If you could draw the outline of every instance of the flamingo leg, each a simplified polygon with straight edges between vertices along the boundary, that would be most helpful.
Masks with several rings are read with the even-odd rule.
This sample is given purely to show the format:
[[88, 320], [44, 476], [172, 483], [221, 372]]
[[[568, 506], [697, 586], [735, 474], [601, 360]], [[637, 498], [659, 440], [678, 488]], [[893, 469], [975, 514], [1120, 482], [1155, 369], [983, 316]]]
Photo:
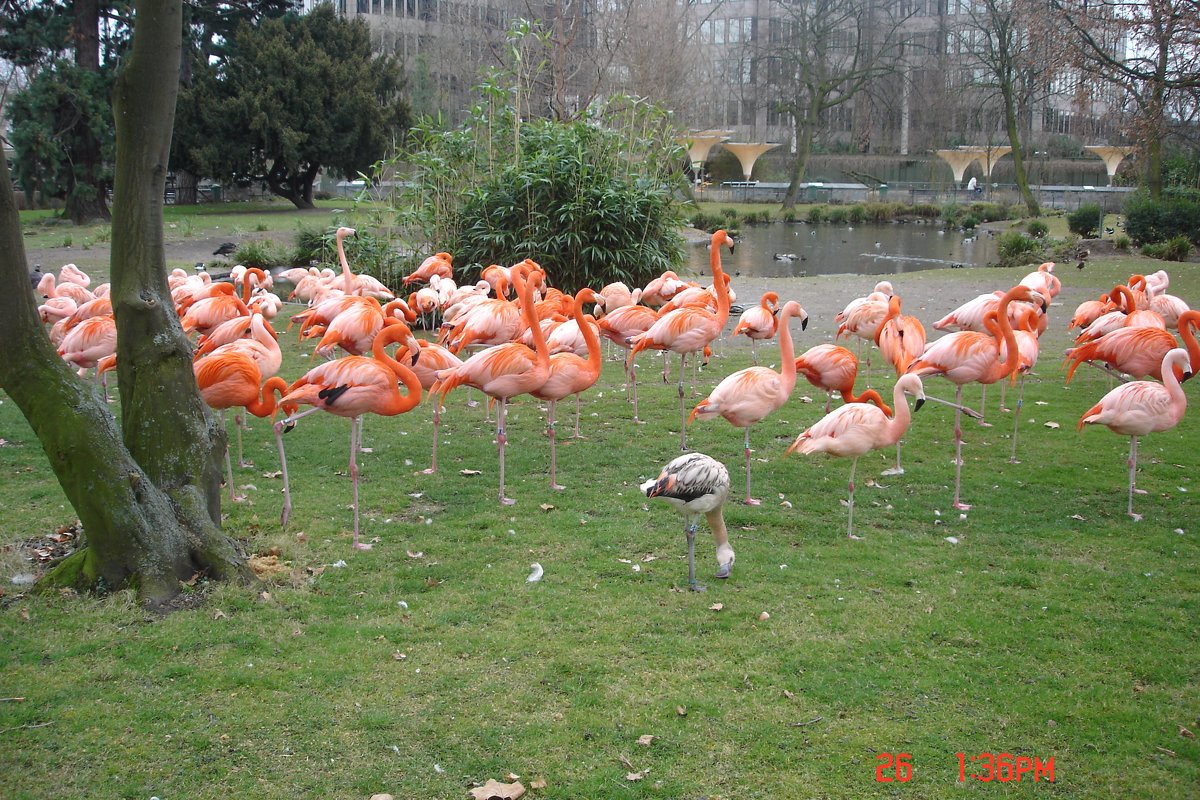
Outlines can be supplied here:
[[751, 496], [751, 461], [750, 434], [750, 426], [745, 427], [744, 444], [744, 453], [746, 465], [746, 494], [744, 504], [754, 506], [761, 505], [761, 501]]
[[663, 353], [663, 383], [669, 383], [669, 352], [664, 350]]
[[681, 417], [681, 431], [680, 450], [685, 452], [687, 451], [686, 440], [686, 409], [684, 401], [685, 392], [684, 387], [686, 354], [681, 354], [681, 361], [679, 370], [678, 393]]
[[643, 424], [639, 418], [638, 409], [637, 381], [636, 372], [636, 365], [631, 365], [628, 372], [632, 388], [633, 412], [633, 420], [635, 424]]
[[549, 438], [551, 455], [550, 460], [550, 488], [553, 490], [562, 490], [567, 487], [558, 484], [556, 480], [556, 409], [557, 401], [550, 401], [548, 415], [548, 434]]
[[955, 464], [955, 489], [953, 507], [959, 510], [969, 510], [971, 506], [960, 501], [961, 470], [963, 461], [961, 456], [962, 442], [961, 416], [962, 412], [961, 403], [962, 385], [956, 387], [956, 403], [957, 407], [955, 418], [955, 443], [956, 447]]
[[685, 523], [685, 531], [688, 547], [688, 587], [693, 591], [701, 592], [707, 589], [697, 582], [695, 576], [695, 540], [698, 522], [698, 517], [692, 517], [689, 523]]
[[440, 426], [441, 403], [440, 398], [434, 398], [433, 435], [431, 465], [430, 467], [422, 471], [422, 474], [435, 474], [437, 470], [437, 449]]
[[1002, 412], [1008, 412], [1010, 409], [1006, 407], [1006, 395], [1007, 381], [1003, 381], [1001, 384], [1001, 390], [999, 410]]
[[897, 440], [896, 449], [896, 463], [894, 467], [882, 471], [880, 475], [887, 476], [903, 475], [905, 471], [901, 463], [901, 442]]
[[[225, 459], [226, 474], [226, 478], [229, 494], [229, 498], [231, 502], [236, 502], [236, 498], [234, 492], [234, 482], [231, 463], [230, 449], [227, 441], [224, 455]], [[222, 408], [221, 413], [222, 429], [226, 431], [226, 412]]]
[[363, 447], [364, 435], [364, 428], [365, 416], [358, 418], [357, 448], [358, 447], [358, 452], [369, 453], [373, 452], [372, 448]]
[[756, 366], [758, 365], [758, 361], [757, 357], [756, 346], [757, 340], [751, 338], [751, 344], [753, 364]]
[[580, 393], [575, 393], [575, 421], [574, 432], [571, 438], [576, 439], [583, 438], [580, 431], [580, 418], [581, 406]]
[[238, 453], [238, 462], [239, 468], [253, 467], [253, 463], [244, 460], [242, 430], [245, 426], [242, 412], [235, 413], [235, 425]]
[[1025, 379], [1025, 374], [1021, 373], [1018, 399], [1015, 405], [1013, 430], [1012, 437], [1012, 448], [1009, 460], [1010, 463], [1016, 464], [1020, 463], [1016, 456], [1019, 431], [1019, 420], [1023, 404], [1023, 391]]
[[108, 391], [107, 382], [107, 373], [102, 373], [100, 377], [100, 381], [102, 386], [104, 398], [105, 403], [107, 404], [111, 402]]
[[372, 544], [359, 542], [359, 472], [356, 460], [356, 455], [361, 444], [361, 416], [350, 419], [351, 429], [351, 440], [349, 468], [353, 485], [353, 503], [354, 525], [352, 548], [360, 550], [368, 550], [372, 548]]
[[854, 477], [857, 465], [858, 457], [856, 456], [852, 462], [852, 467], [848, 483], [849, 498], [848, 499], [848, 538], [854, 540], [860, 540], [863, 538], [853, 533], [853, 519], [855, 491]]
[[274, 423], [273, 428], [277, 446], [279, 453], [283, 484], [284, 499], [281, 514], [281, 527], [285, 528], [289, 519], [292, 507], [286, 458], [282, 436], [284, 428], [283, 421]]
[[832, 390], [827, 390], [827, 401], [825, 405], [824, 412], [826, 415], [830, 412], [832, 400]]
[[506, 412], [507, 398], [500, 398], [499, 409], [497, 413], [497, 420], [498, 424], [496, 438], [499, 456], [499, 500], [502, 505], [514, 505], [517, 500], [505, 497], [505, 447], [507, 439], [505, 431]]
[[1127, 513], [1134, 521], [1141, 521], [1142, 515], [1133, 512], [1133, 498], [1134, 494], [1140, 492], [1136, 488], [1137, 441], [1137, 436], [1131, 436], [1131, 443], [1130, 454], [1128, 459], [1129, 475], [1129, 487]]
[[986, 408], [986, 396], [987, 384], [982, 384], [980, 416], [978, 419], [978, 424], [983, 427], [991, 427], [991, 423], [985, 422]]

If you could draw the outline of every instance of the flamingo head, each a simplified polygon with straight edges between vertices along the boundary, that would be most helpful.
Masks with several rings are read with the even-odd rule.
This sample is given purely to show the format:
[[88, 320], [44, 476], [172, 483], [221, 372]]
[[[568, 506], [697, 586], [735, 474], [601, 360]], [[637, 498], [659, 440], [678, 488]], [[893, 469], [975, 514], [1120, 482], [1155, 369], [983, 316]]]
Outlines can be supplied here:
[[356, 229], [344, 226], [340, 226], [337, 230], [335, 235], [337, 240], [340, 241], [344, 240], [348, 236], [352, 236], [356, 235]]
[[734, 241], [727, 231], [722, 229], [712, 234], [711, 242], [711, 246], [714, 250], [717, 249], [722, 245], [727, 245], [731, 253], [734, 252]]

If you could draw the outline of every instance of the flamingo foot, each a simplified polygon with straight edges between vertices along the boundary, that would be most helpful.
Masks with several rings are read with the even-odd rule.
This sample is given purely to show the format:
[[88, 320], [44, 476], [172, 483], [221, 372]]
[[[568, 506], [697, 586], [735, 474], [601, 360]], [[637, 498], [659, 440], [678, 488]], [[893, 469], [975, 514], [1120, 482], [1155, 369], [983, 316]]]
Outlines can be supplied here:
[[471, 408], [475, 408], [479, 405], [479, 401], [473, 400], [468, 400], [467, 402], [467, 406]]
[[894, 476], [906, 474], [903, 467], [893, 467], [881, 471], [880, 476]]
[[244, 459], [239, 459], [238, 464], [239, 468], [253, 468], [254, 464], [252, 461]]
[[371, 543], [356, 542], [351, 546], [355, 549], [360, 550], [370, 550], [374, 547]]
[[282, 510], [281, 515], [281, 519], [280, 523], [281, 527], [286, 527], [287, 524], [290, 517], [291, 509], [290, 504], [285, 504]]
[[987, 422], [983, 420], [978, 420], [977, 423], [980, 427], [988, 428], [992, 427], [992, 423]]
[[848, 537], [850, 540], [861, 541], [863, 540], [863, 537], [857, 535], [852, 533], [848, 533]]
[[509, 506], [515, 505], [517, 501], [514, 499], [506, 497], [501, 497], [500, 502], [502, 505]]
[[744, 505], [751, 506], [757, 506], [761, 505], [761, 500], [749, 497], [744, 500]]
[[1148, 494], [1148, 491], [1143, 489], [1135, 488], [1133, 490], [1133, 494], [1144, 495]]
[[716, 578], [721, 579], [726, 579], [730, 577], [734, 562], [732, 560], [723, 564], [719, 564], [719, 568], [715, 575]]
[[689, 582], [688, 588], [692, 591], [697, 592], [706, 592], [706, 587], [693, 580]]
[[1018, 464], [1022, 463], [1022, 462], [1014, 457], [1010, 457], [1007, 461], [1011, 464]]
[[429, 475], [436, 474], [436, 469], [432, 467], [420, 471], [420, 474]]
[[1129, 512], [1128, 515], [1134, 522], [1140, 522], [1144, 517], [1140, 514]]
[[964, 511], [972, 508], [972, 505], [957, 501], [952, 504], [955, 509]]
[[562, 491], [568, 488], [563, 485], [555, 483], [552, 483], [550, 486], [551, 489], [555, 491]]

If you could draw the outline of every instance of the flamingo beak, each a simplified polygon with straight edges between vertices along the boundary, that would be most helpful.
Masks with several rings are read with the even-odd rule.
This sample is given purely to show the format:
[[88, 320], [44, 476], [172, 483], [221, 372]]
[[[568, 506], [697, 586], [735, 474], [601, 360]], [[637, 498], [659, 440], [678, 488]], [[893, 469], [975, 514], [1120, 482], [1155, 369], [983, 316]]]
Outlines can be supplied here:
[[809, 321], [809, 317], [806, 313], [801, 319], [801, 327], [802, 331], [806, 330]]
[[1193, 377], [1193, 371], [1189, 369], [1185, 369], [1183, 372], [1183, 377], [1181, 382], [1185, 382], [1189, 380]]
[[913, 409], [914, 413], [919, 410], [924, 404], [926, 400], [925, 396], [922, 394], [917, 396]]

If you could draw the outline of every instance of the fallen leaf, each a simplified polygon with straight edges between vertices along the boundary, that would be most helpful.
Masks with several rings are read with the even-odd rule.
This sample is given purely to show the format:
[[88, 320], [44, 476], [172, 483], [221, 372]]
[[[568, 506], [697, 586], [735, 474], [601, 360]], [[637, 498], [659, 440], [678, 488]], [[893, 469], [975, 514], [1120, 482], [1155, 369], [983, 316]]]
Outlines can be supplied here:
[[423, 551], [419, 551], [415, 552], [410, 550], [406, 550], [406, 554], [408, 558], [419, 559], [424, 557]]
[[540, 778], [540, 777], [533, 780], [530, 785], [530, 789], [543, 789], [547, 787], [547, 782], [544, 778]]
[[644, 770], [639, 772], [631, 772], [626, 774], [625, 779], [628, 781], [634, 782], [643, 780], [645, 776]]
[[226, 619], [227, 615], [222, 611], [219, 610], [214, 613], [213, 618], [215, 620]]
[[686, 716], [687, 712], [686, 708], [681, 705], [676, 707], [676, 712], [678, 716]]
[[554, 510], [555, 506], [547, 503], [542, 503], [544, 504], [540, 504], [540, 508], [544, 511]]
[[1044, 422], [1044, 427], [1052, 429], [1056, 429], [1060, 428], [1059, 424], [1055, 422]]
[[795, 694], [785, 689], [783, 692], [784, 697], [790, 700], [795, 698]]
[[514, 773], [510, 772], [503, 776], [505, 780], [511, 783], [515, 782], [519, 780], [520, 776]]
[[1078, 514], [1074, 514], [1069, 518], [1079, 521], [1086, 521], [1086, 518]]
[[392, 658], [397, 661], [402, 661], [407, 658], [406, 654], [402, 652], [397, 651], [392, 654]]
[[1192, 739], [1196, 738], [1196, 735], [1185, 727], [1181, 726], [1179, 728], [1179, 734], [1183, 737]]
[[426, 579], [424, 583], [427, 588], [434, 588], [442, 582], [431, 577]]
[[280, 471], [266, 472], [262, 473], [263, 478], [278, 478], [282, 476], [282, 470], [278, 470]]
[[653, 555], [645, 555], [641, 560], [642, 563], [648, 563], [658, 559], [658, 557]]
[[770, 619], [770, 614], [766, 611], [762, 611], [758, 617], [758, 621], [766, 621]]
[[483, 786], [470, 790], [469, 794], [476, 800], [517, 800], [525, 794], [525, 787], [518, 782], [505, 784], [490, 778]]
[[483, 473], [479, 470], [465, 469], [460, 470], [460, 474], [464, 476], [471, 476], [480, 475]]
[[709, 607], [709, 611], [710, 610], [717, 612], [721, 611], [725, 606], [721, 603], [715, 603]]
[[632, 560], [628, 559], [617, 559], [619, 563], [628, 564], [633, 564]]
[[628, 757], [622, 754], [618, 754], [618, 759], [623, 766], [632, 771], [636, 769]]
[[17, 615], [23, 620], [26, 621], [30, 621], [30, 614], [28, 608], [21, 608]]
[[382, 793], [380, 794], [375, 794], [371, 796], [370, 800], [394, 800], [393, 795], [389, 794]]
[[656, 737], [654, 735], [647, 734], [640, 736], [637, 740], [637, 744], [644, 746], [649, 746], [653, 742]]

